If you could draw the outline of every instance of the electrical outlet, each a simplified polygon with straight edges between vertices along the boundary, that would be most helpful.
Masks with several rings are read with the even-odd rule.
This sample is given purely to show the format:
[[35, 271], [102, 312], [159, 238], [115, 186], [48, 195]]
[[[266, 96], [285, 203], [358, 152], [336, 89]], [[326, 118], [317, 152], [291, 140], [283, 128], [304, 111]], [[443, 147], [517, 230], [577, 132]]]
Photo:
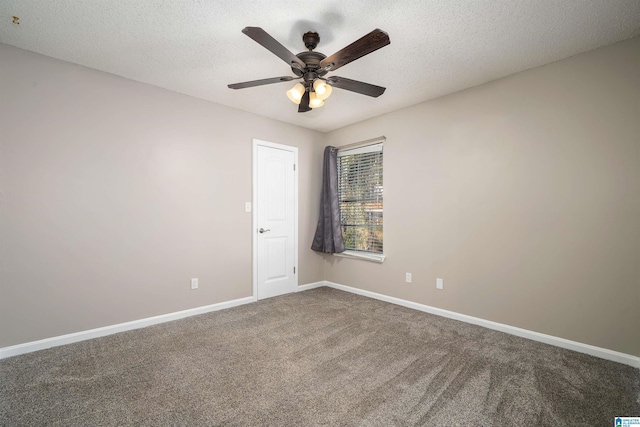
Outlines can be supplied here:
[[198, 289], [198, 278], [192, 278], [191, 281], [191, 290]]
[[443, 279], [441, 278], [437, 278], [436, 281], [436, 288], [442, 290], [443, 290]]
[[406, 283], [412, 283], [412, 274], [408, 272], [407, 271], [405, 279]]

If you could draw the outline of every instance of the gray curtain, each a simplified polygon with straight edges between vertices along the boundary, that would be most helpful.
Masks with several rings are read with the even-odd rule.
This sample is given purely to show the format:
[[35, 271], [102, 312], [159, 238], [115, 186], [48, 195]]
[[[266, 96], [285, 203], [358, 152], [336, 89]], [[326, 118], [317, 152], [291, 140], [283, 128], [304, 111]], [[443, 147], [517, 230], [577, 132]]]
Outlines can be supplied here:
[[316, 251], [328, 253], [339, 253], [345, 250], [340, 221], [340, 214], [338, 198], [337, 148], [331, 146], [327, 146], [324, 151], [322, 192], [320, 204], [320, 212], [316, 231], [311, 249]]

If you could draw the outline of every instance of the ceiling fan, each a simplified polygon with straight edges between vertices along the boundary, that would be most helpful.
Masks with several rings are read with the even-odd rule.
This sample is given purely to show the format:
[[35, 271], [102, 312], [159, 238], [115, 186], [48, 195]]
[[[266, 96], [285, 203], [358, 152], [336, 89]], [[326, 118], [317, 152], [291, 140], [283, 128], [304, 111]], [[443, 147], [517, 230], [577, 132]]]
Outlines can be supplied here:
[[338, 76], [323, 77], [327, 74], [351, 62], [390, 44], [390, 40], [388, 34], [380, 29], [376, 29], [339, 51], [328, 57], [322, 53], [314, 51], [320, 40], [318, 33], [310, 31], [305, 33], [302, 38], [305, 45], [308, 50], [295, 55], [286, 48], [260, 27], [245, 27], [242, 32], [286, 62], [291, 68], [296, 77], [288, 76], [269, 78], [227, 85], [232, 89], [239, 89], [300, 79], [303, 80], [287, 92], [288, 97], [295, 103], [299, 105], [297, 112], [301, 113], [322, 106], [334, 87], [374, 97], [382, 95], [386, 88]]

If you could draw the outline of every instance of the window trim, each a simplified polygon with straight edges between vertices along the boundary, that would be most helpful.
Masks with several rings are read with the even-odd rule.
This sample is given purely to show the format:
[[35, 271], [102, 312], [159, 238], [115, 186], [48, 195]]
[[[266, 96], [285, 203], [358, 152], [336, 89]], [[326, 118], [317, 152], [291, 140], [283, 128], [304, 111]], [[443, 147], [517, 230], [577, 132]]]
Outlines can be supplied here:
[[369, 144], [365, 146], [361, 146], [356, 148], [338, 149], [337, 157], [341, 157], [351, 155], [370, 153], [379, 152], [383, 152], [383, 142], [378, 142], [376, 143]]
[[[374, 138], [369, 140], [347, 145], [342, 147], [338, 147], [338, 157], [370, 152], [384, 151], [384, 144], [387, 139], [383, 136], [378, 138]], [[335, 253], [332, 255], [339, 257], [361, 260], [378, 263], [383, 263], [386, 258], [383, 245], [383, 253], [374, 253], [365, 251], [361, 251], [349, 249], [339, 253]]]
[[344, 252], [338, 253], [333, 253], [334, 256], [354, 259], [358, 259], [378, 263], [383, 263], [386, 257], [384, 254], [376, 254], [368, 252], [363, 251], [349, 250], [345, 250]]

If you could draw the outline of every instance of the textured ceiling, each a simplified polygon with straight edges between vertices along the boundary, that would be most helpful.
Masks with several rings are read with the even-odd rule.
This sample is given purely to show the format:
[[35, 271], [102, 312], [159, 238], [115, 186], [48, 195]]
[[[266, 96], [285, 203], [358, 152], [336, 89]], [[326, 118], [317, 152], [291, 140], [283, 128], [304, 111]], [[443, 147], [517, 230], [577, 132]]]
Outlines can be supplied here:
[[[171, 90], [308, 128], [325, 132], [375, 116], [635, 36], [640, 35], [640, 0], [463, 0], [271, 1], [159, 0], [138, 1], [124, 0], [5, 0], [0, 3], [0, 42]], [[332, 74], [387, 87], [386, 93], [376, 99], [337, 89], [321, 108], [300, 115], [284, 93], [295, 82], [289, 82], [238, 90], [227, 89], [226, 84], [292, 74], [286, 63], [240, 32], [246, 26], [260, 26], [295, 54], [305, 50], [300, 36], [307, 30], [319, 31], [321, 40], [316, 50], [329, 56], [377, 27], [390, 34], [391, 44], [338, 70]], [[12, 23], [12, 16], [19, 16], [19, 25]]]

